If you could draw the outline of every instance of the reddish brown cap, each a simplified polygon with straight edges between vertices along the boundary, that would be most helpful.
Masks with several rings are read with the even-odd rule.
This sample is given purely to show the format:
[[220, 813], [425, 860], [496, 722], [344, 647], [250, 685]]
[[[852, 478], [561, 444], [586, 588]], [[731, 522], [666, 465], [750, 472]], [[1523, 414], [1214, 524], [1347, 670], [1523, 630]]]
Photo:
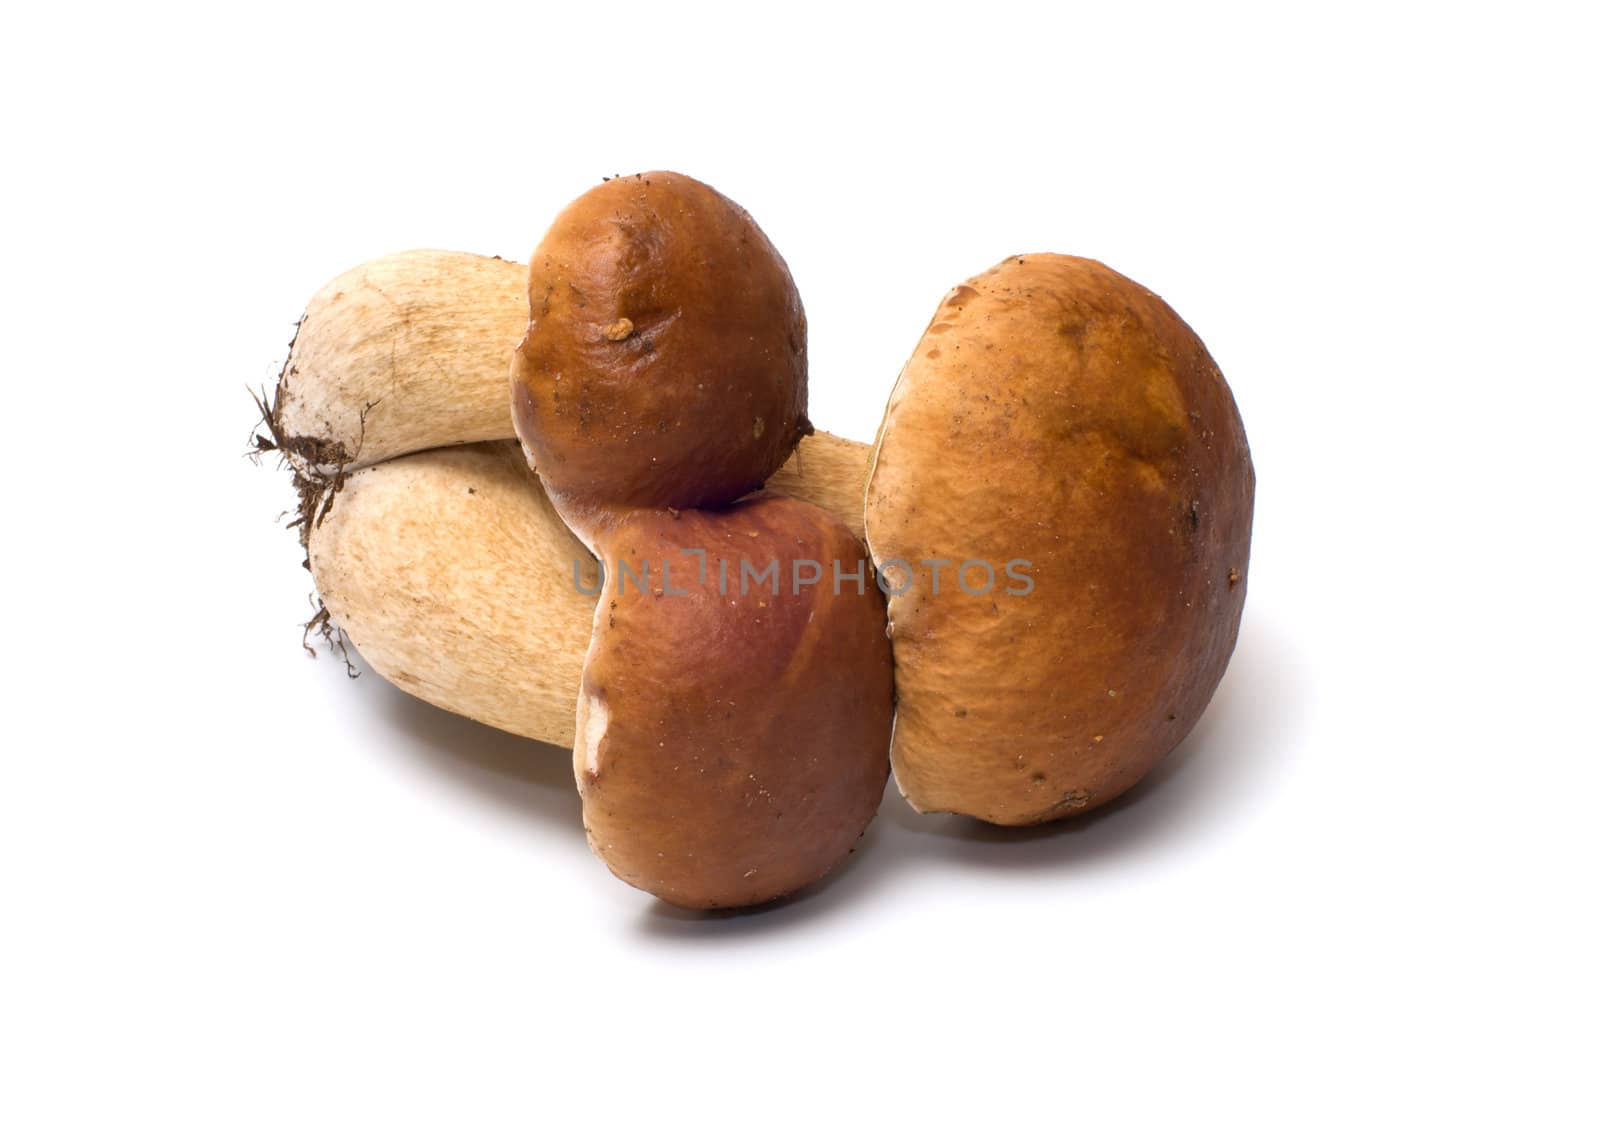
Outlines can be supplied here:
[[721, 510], [640, 511], [614, 523], [599, 543], [607, 571], [580, 693], [575, 764], [591, 846], [619, 877], [672, 903], [689, 908], [740, 907], [784, 896], [820, 878], [849, 852], [877, 810], [888, 775], [893, 670], [882, 599], [861, 542], [829, 514], [804, 502], [766, 495]]
[[[960, 812], [1003, 824], [1036, 823], [1086, 810], [1116, 796], [1144, 776], [1194, 726], [1223, 674], [1239, 630], [1250, 544], [1254, 476], [1244, 430], [1227, 385], [1198, 336], [1155, 294], [1095, 261], [1056, 255], [1012, 257], [947, 295], [897, 382], [879, 434], [865, 505], [868, 542], [878, 563], [905, 560], [889, 590], [898, 702], [893, 754], [896, 781], [919, 810]], [[931, 562], [944, 561], [940, 585]]]
[[804, 415], [807, 397], [806, 328], [802, 304], [785, 262], [747, 212], [702, 182], [669, 171], [612, 179], [582, 195], [560, 214], [529, 261], [530, 325], [512, 360], [513, 420], [536, 469], [568, 518], [622, 506], [689, 507], [729, 502], [762, 485], [810, 429]]

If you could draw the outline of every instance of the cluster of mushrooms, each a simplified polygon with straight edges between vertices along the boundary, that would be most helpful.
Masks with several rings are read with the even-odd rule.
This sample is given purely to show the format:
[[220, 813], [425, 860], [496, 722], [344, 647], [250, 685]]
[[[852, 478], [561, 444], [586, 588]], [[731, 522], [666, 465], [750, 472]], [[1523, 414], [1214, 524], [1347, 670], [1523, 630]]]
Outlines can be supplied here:
[[873, 447], [814, 432], [807, 418], [806, 316], [786, 264], [748, 213], [710, 187], [680, 174], [657, 172], [603, 181], [560, 213], [528, 264], [424, 250], [373, 261], [334, 280], [310, 302], [267, 410], [271, 441], [293, 464], [303, 503], [300, 524], [325, 619], [381, 676], [430, 703], [517, 734], [571, 747], [590, 846], [620, 878], [680, 907], [726, 909], [779, 899], [819, 879], [848, 854], [876, 812], [891, 772], [912, 807], [1011, 825], [1042, 823], [1098, 807], [1129, 789], [1181, 741], [1207, 706], [1235, 646], [1245, 593], [1255, 476], [1231, 391], [1198, 337], [1156, 295], [1095, 261], [1046, 253], [1009, 258], [947, 293], [895, 385]]

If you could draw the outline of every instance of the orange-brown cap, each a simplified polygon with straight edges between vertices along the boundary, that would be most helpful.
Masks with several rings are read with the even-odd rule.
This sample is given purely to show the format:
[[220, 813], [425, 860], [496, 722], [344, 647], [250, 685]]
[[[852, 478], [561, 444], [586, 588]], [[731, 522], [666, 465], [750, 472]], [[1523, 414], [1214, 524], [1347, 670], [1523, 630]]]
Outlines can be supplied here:
[[849, 852], [877, 810], [887, 778], [894, 675], [882, 601], [862, 544], [834, 517], [802, 501], [765, 495], [718, 510], [639, 511], [615, 523], [599, 542], [607, 576], [583, 673], [574, 759], [591, 846], [619, 877], [676, 905], [693, 908], [746, 906], [784, 896], [820, 878]]
[[784, 260], [746, 211], [705, 184], [673, 172], [654, 172], [609, 180], [578, 198], [559, 215], [529, 261], [529, 327], [512, 360], [512, 403], [515, 426], [537, 471], [569, 520], [626, 506], [687, 507], [725, 503], [761, 486], [811, 428], [805, 418], [807, 394], [806, 325], [801, 301]]
[[1158, 296], [1095, 261], [1057, 255], [1012, 257], [947, 295], [896, 383], [879, 435], [865, 503], [868, 542], [878, 563], [896, 560], [889, 598], [898, 700], [892, 762], [900, 788], [921, 811], [956, 811], [1002, 824], [1038, 823], [1095, 807], [1131, 787], [1194, 726], [1223, 674], [1239, 629], [1250, 544], [1254, 476], [1244, 430], [1227, 384], [1200, 340]]

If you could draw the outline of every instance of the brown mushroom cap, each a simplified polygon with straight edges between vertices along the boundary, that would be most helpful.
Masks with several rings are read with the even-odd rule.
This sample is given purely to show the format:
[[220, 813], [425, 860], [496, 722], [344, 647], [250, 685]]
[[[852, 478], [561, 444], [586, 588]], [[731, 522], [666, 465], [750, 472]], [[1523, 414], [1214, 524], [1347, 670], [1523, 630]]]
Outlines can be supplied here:
[[[620, 878], [681, 907], [704, 908], [744, 906], [784, 896], [821, 877], [850, 851], [876, 812], [887, 780], [894, 675], [882, 600], [861, 542], [831, 515], [804, 502], [766, 495], [719, 510], [643, 511], [617, 522], [601, 541], [607, 581], [597, 607], [594, 635], [584, 668], [574, 760], [591, 846]], [[835, 562], [843, 575], [862, 574], [861, 583], [834, 580]], [[795, 568], [804, 581], [820, 568], [820, 583], [795, 585]], [[755, 581], [771, 564], [777, 577]]]
[[807, 396], [806, 325], [799, 295], [783, 259], [747, 212], [705, 184], [679, 174], [655, 172], [610, 180], [582, 195], [558, 216], [529, 262], [530, 323], [512, 361], [512, 403], [515, 426], [536, 468], [567, 517], [624, 506], [686, 507], [727, 503], [762, 485], [810, 428], [804, 416]]
[[[1009, 259], [949, 293], [894, 388], [880, 432], [867, 491], [866, 530], [875, 561], [906, 560], [892, 571], [889, 602], [898, 695], [892, 761], [901, 790], [922, 811], [955, 811], [1006, 825], [1048, 821], [1102, 804], [1134, 785], [1187, 734], [1207, 705], [1235, 645], [1245, 593], [1255, 481], [1244, 431], [1230, 391], [1201, 341], [1158, 296], [1095, 261], [1056, 255], [1026, 255]], [[955, 580], [966, 561], [986, 561], [996, 580], [986, 593], [982, 566], [968, 568], [965, 591]], [[949, 560], [936, 594], [927, 560]]]

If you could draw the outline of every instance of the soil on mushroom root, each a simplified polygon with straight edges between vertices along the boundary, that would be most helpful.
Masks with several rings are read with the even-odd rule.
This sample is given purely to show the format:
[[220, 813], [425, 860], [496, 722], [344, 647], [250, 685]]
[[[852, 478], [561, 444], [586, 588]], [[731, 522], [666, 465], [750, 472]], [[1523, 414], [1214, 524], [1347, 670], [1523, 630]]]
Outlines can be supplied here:
[[[284, 429], [281, 412], [288, 376], [292, 368], [293, 350], [300, 326], [298, 322], [282, 369], [273, 390], [249, 391], [259, 419], [252, 428], [248, 459], [258, 464], [263, 456], [273, 453], [279, 466], [290, 468], [296, 504], [286, 515], [292, 517], [284, 527], [295, 530], [304, 554], [301, 564], [309, 573], [309, 542], [311, 534], [325, 520], [345, 482], [356, 457], [341, 442], [305, 435], [290, 435]], [[341, 656], [352, 679], [359, 675], [351, 660], [344, 633], [333, 624], [329, 612], [313, 589], [311, 600], [316, 613], [304, 624], [303, 646], [314, 657], [317, 653], [310, 640], [315, 632], [330, 648]], [[375, 402], [361, 410], [360, 422], [363, 435], [367, 416]]]

